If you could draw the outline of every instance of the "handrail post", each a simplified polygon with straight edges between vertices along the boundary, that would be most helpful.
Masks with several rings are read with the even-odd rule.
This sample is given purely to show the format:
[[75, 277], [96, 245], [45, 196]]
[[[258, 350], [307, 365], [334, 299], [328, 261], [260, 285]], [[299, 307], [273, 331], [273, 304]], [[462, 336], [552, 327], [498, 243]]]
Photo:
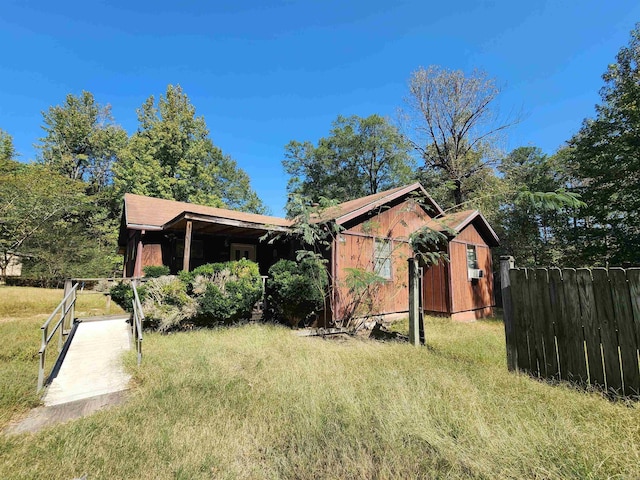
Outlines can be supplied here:
[[[70, 311], [72, 317], [74, 314], [75, 302], [77, 298], [76, 293], [76, 286], [71, 286], [71, 290], [65, 293], [64, 297], [53, 311], [49, 317], [41, 327], [42, 339], [39, 354], [39, 364], [37, 393], [43, 388], [45, 381], [45, 369], [46, 351], [49, 343], [57, 333], [59, 336], [59, 352], [61, 352], [64, 344], [63, 340], [65, 333], [64, 329], [66, 318]], [[50, 325], [53, 320], [59, 314], [58, 321], [54, 324], [51, 336], [48, 335]], [[55, 330], [60, 328], [60, 333]]]
[[39, 353], [39, 368], [38, 375], [37, 394], [42, 389], [44, 382], [44, 373], [45, 363], [46, 347], [47, 327], [41, 327], [42, 337], [41, 347]]
[[77, 299], [77, 289], [76, 289], [74, 290], [73, 291], [73, 297], [70, 312], [70, 314], [69, 319], [70, 317], [69, 326], [69, 331], [72, 327], [75, 319], [75, 307]]

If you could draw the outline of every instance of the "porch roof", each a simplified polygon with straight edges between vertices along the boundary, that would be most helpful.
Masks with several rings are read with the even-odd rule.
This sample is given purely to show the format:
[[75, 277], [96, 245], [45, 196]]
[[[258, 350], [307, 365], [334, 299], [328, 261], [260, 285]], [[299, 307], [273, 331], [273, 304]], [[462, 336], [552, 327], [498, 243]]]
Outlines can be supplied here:
[[[226, 216], [210, 215], [187, 211], [181, 213], [163, 225], [161, 230], [176, 230], [181, 231], [185, 230], [187, 221], [192, 221], [192, 228], [194, 232], [205, 234], [235, 236], [252, 238], [261, 236], [268, 232], [278, 231], [283, 232], [289, 231], [289, 227], [284, 225], [278, 225], [250, 220], [240, 220], [236, 218], [230, 218]], [[274, 217], [264, 217], [267, 218], [276, 218]]]
[[170, 228], [180, 228], [180, 221], [195, 220], [205, 223], [212, 223], [216, 222], [222, 225], [239, 227], [256, 228], [263, 230], [285, 230], [291, 225], [292, 221], [282, 218], [236, 211], [232, 210], [194, 204], [190, 203], [131, 194], [125, 194], [124, 203], [124, 220], [128, 229], [164, 230]]

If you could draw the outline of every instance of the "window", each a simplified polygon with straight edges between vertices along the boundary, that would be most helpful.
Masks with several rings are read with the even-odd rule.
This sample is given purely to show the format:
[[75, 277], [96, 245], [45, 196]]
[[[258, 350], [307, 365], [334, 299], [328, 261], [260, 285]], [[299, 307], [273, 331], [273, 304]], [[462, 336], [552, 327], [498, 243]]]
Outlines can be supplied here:
[[468, 268], [471, 269], [478, 269], [477, 254], [475, 245], [467, 245], [467, 260]]
[[374, 252], [374, 272], [381, 277], [388, 280], [392, 278], [391, 263], [391, 241], [388, 239], [375, 239]]

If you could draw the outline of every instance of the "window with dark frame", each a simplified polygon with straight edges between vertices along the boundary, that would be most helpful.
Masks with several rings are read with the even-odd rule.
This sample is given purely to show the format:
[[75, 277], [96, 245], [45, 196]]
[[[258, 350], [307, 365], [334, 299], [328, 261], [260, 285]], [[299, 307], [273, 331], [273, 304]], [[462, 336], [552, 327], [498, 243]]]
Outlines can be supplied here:
[[378, 239], [376, 238], [374, 242], [374, 273], [385, 279], [390, 280], [392, 277], [391, 244], [391, 240], [387, 239]]
[[467, 255], [467, 261], [468, 269], [478, 269], [477, 253], [475, 245], [469, 245], [469, 243], [466, 247]]

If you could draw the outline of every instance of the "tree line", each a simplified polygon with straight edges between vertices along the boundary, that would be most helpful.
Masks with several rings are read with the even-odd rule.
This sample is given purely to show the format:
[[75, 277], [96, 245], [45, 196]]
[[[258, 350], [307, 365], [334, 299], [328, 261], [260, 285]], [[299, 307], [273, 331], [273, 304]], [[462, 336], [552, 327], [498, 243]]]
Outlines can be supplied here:
[[118, 230], [122, 212], [122, 200], [125, 192], [264, 214], [266, 208], [250, 185], [249, 177], [232, 158], [213, 143], [203, 117], [196, 115], [195, 108], [180, 87], [169, 85], [165, 94], [157, 98], [150, 96], [138, 110], [138, 128], [131, 136], [115, 122], [109, 105], [100, 105], [89, 91], [67, 96], [63, 104], [51, 107], [43, 113], [43, 136], [36, 145], [38, 150], [37, 161], [27, 164], [18, 162], [11, 136], [0, 129], [0, 272], [2, 276], [12, 255], [21, 254], [25, 274], [32, 277], [59, 278], [66, 276], [109, 276], [121, 270], [123, 260], [116, 252]]
[[[292, 140], [284, 149], [283, 169], [289, 177], [287, 215], [299, 215], [301, 206], [326, 200], [345, 201], [418, 180], [448, 212], [476, 207], [486, 215], [502, 240], [501, 252], [514, 255], [520, 265], [569, 265], [576, 266], [638, 263], [637, 254], [640, 248], [640, 80], [640, 23], [604, 74], [595, 117], [585, 119], [580, 129], [555, 154], [547, 155], [535, 146], [520, 147], [506, 154], [498, 148], [499, 140], [519, 118], [498, 118], [496, 106], [500, 91], [496, 81], [480, 70], [469, 73], [433, 66], [414, 70], [396, 122], [375, 114], [367, 117], [337, 116], [327, 135], [316, 142]], [[264, 214], [266, 208], [251, 187], [248, 175], [212, 141], [205, 122], [180, 87], [168, 85], [165, 95], [149, 97], [137, 111], [138, 129], [130, 135], [114, 121], [109, 105], [100, 105], [90, 92], [67, 96], [62, 105], [53, 106], [43, 113], [43, 137], [38, 140], [36, 162], [18, 163], [10, 133], [0, 129], [0, 275], [13, 254], [22, 254], [27, 276], [50, 278], [85, 275], [102, 276], [113, 274], [122, 267], [116, 248], [123, 196], [127, 192]]]
[[536, 146], [523, 146], [505, 154], [498, 147], [500, 138], [519, 118], [498, 118], [496, 104], [500, 91], [494, 79], [479, 71], [469, 73], [433, 66], [416, 70], [410, 77], [407, 95], [396, 123], [375, 114], [366, 118], [338, 116], [328, 135], [316, 143], [292, 141], [285, 148], [284, 168], [289, 176], [287, 209], [290, 216], [298, 215], [303, 199], [317, 203], [325, 197], [345, 201], [418, 180], [446, 211], [476, 208], [482, 211], [496, 230], [502, 244], [493, 254], [512, 254], [521, 266], [582, 266], [639, 264], [640, 236], [640, 30], [639, 23], [631, 33], [629, 44], [623, 47], [605, 73], [595, 118], [585, 118], [580, 129], [555, 153], [548, 155]]

